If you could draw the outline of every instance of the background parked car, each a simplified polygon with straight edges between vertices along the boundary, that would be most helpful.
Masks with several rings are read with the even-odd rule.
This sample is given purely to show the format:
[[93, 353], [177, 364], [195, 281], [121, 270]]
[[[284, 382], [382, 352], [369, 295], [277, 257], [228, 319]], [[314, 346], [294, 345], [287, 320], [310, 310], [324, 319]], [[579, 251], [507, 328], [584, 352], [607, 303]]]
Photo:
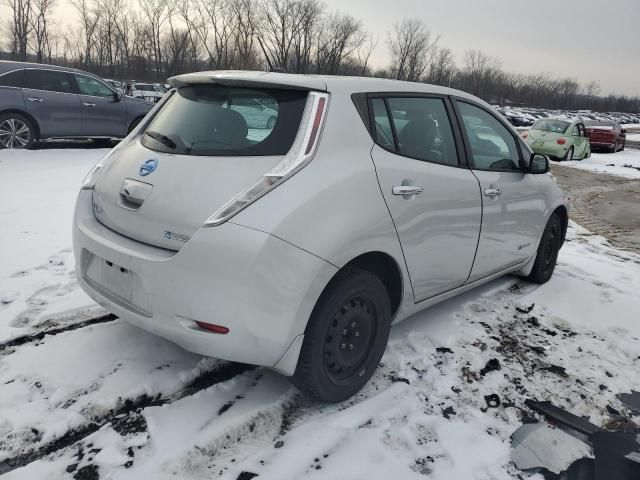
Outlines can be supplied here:
[[123, 94], [125, 93], [125, 84], [122, 82], [117, 80], [109, 79], [104, 79], [104, 81], [116, 91]]
[[165, 95], [167, 91], [160, 84], [142, 83], [138, 82], [131, 85], [130, 91], [130, 95], [134, 97], [143, 98], [148, 101], [157, 102]]
[[589, 140], [591, 147], [595, 149], [600, 148], [606, 149], [613, 153], [624, 150], [626, 143], [626, 133], [619, 123], [611, 121], [590, 121], [585, 123]]
[[37, 140], [49, 138], [121, 138], [134, 128], [152, 107], [151, 103], [142, 100], [125, 97], [108, 86], [102, 79], [83, 71], [43, 64], [0, 61], [0, 148], [29, 148]]
[[560, 160], [579, 160], [590, 157], [591, 153], [589, 142], [584, 124], [579, 120], [551, 119], [540, 119], [528, 131], [521, 134], [522, 138], [529, 144], [535, 153], [551, 156]]

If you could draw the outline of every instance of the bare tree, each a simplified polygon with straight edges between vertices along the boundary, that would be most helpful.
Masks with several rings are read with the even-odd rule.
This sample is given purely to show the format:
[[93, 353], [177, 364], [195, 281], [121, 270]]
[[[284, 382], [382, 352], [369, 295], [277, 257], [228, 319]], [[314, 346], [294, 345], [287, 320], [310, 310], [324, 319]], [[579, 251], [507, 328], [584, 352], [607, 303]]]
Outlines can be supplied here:
[[80, 19], [80, 23], [76, 37], [81, 43], [78, 47], [83, 49], [83, 53], [78, 60], [87, 69], [92, 62], [92, 52], [95, 46], [98, 23], [100, 20], [101, 12], [92, 0], [70, 0], [71, 5], [75, 8], [79, 15]]
[[473, 94], [479, 96], [483, 96], [483, 94], [489, 94], [489, 90], [493, 83], [501, 73], [501, 67], [500, 62], [496, 59], [487, 55], [481, 51], [477, 50], [471, 50], [466, 52], [464, 60], [464, 65], [463, 74], [465, 75], [468, 90]]
[[163, 79], [164, 75], [163, 68], [162, 34], [164, 28], [174, 12], [174, 4], [166, 0], [139, 0], [139, 4], [143, 17], [146, 22], [146, 27], [149, 38], [154, 67], [154, 78], [158, 80]]
[[438, 38], [434, 38], [427, 26], [420, 20], [406, 18], [400, 22], [394, 25], [393, 32], [389, 34], [388, 43], [391, 59], [391, 70], [394, 78], [401, 80], [420, 81], [431, 62], [433, 53], [438, 42]]
[[317, 69], [319, 73], [331, 74], [333, 75], [338, 74], [343, 61], [359, 49], [365, 42], [367, 35], [362, 26], [360, 21], [349, 15], [336, 13], [328, 17], [318, 36], [317, 61]]
[[11, 17], [9, 20], [9, 29], [11, 40], [11, 48], [13, 58], [23, 61], [27, 61], [27, 51], [29, 38], [32, 30], [32, 26], [31, 22], [33, 14], [33, 0], [2, 0], [1, 4], [5, 5], [10, 9]]
[[601, 90], [600, 83], [594, 80], [589, 82], [585, 84], [584, 88], [584, 92], [586, 97], [587, 107], [591, 109], [594, 97], [598, 96]]
[[56, 0], [33, 0], [32, 14], [29, 20], [31, 29], [33, 33], [34, 46], [33, 49], [35, 52], [37, 60], [41, 64], [46, 53], [49, 49], [50, 38], [49, 19], [53, 12], [55, 6]]
[[434, 56], [433, 61], [430, 66], [428, 78], [429, 83], [446, 86], [451, 86], [456, 70], [454, 58], [452, 51], [448, 48], [438, 48]]

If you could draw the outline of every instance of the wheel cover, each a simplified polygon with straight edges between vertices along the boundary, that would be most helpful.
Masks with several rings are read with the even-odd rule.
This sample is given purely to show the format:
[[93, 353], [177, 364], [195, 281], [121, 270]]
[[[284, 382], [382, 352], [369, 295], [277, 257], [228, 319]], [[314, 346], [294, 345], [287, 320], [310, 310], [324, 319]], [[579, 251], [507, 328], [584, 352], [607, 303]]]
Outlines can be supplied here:
[[15, 118], [7, 118], [0, 125], [0, 144], [5, 148], [24, 148], [29, 142], [31, 135], [30, 130], [26, 123], [19, 119]]
[[323, 361], [325, 370], [330, 380], [335, 384], [342, 385], [351, 383], [354, 378], [359, 378], [364, 374], [372, 345], [377, 333], [377, 326], [375, 310], [373, 302], [363, 296], [358, 295], [353, 297], [342, 305], [332, 320], [324, 339]]

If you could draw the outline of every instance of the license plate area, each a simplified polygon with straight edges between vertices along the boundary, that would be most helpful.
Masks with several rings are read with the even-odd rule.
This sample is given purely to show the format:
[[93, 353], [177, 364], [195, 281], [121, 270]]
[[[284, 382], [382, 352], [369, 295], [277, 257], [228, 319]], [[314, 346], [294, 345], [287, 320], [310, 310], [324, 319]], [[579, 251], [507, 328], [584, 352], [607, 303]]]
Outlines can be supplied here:
[[128, 269], [113, 262], [95, 255], [91, 254], [86, 266], [85, 272], [85, 276], [88, 281], [96, 285], [101, 289], [122, 300], [131, 304], [133, 291], [133, 274]]

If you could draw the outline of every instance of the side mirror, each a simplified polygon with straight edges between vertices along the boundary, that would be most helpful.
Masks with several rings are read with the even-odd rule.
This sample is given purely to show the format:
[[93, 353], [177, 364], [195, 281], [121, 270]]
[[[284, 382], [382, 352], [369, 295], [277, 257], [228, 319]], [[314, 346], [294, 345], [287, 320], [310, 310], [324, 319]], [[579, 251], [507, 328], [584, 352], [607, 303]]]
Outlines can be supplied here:
[[550, 167], [549, 166], [549, 159], [546, 155], [534, 154], [531, 157], [529, 167], [529, 173], [536, 174], [543, 174], [548, 172]]
[[113, 94], [114, 102], [118, 102], [122, 100], [122, 94], [119, 92], [115, 91]]

